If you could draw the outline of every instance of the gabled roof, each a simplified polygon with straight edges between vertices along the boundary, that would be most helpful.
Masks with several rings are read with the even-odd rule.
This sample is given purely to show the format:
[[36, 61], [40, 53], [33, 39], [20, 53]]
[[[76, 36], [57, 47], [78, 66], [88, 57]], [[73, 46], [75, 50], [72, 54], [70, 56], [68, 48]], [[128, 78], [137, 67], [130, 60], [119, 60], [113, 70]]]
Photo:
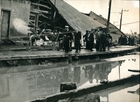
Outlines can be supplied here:
[[[117, 27], [110, 23], [109, 26], [110, 33], [113, 38], [113, 40], [118, 40], [118, 37], [121, 35], [125, 35], [126, 36], [123, 32], [118, 29]], [[91, 18], [95, 20], [104, 25], [107, 25], [107, 19], [103, 18], [102, 16], [98, 15], [91, 11], [89, 15]]]
[[[107, 19], [103, 18], [102, 16], [98, 15], [91, 11], [89, 15], [91, 17], [95, 20], [104, 25], [108, 24], [107, 23]], [[125, 35], [122, 31], [120, 31], [117, 27], [110, 23], [109, 25], [109, 29], [112, 34]]]
[[100, 26], [104, 27], [106, 26], [94, 20], [90, 17], [87, 16], [83, 14], [73, 7], [64, 1], [62, 0], [56, 0], [56, 2], [55, 4], [55, 0], [50, 0], [54, 5], [57, 9], [59, 14], [62, 16], [73, 29], [77, 29], [83, 33], [81, 34], [85, 34], [86, 30], [92, 30], [90, 29], [98, 27]]

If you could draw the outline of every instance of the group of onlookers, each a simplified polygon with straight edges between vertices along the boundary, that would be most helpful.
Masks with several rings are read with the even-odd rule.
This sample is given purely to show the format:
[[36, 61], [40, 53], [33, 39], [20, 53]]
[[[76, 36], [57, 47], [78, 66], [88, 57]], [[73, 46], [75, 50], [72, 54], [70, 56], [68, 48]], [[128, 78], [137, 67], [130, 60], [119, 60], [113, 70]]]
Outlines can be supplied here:
[[[106, 46], [108, 49], [108, 51], [110, 47], [112, 42], [112, 36], [111, 38], [110, 34], [107, 33], [107, 29], [105, 28], [100, 27], [96, 29], [91, 29], [91, 31], [87, 30], [86, 29], [86, 33], [87, 34], [83, 35], [83, 41], [85, 45], [85, 48], [90, 51], [93, 51], [93, 48], [96, 48], [96, 51], [106, 51]], [[71, 32], [69, 31], [69, 27], [67, 26], [65, 26], [65, 33], [64, 35], [59, 37], [59, 39], [60, 43], [62, 39], [63, 44], [62, 42], [62, 47], [66, 53], [67, 52], [68, 52], [72, 50], [72, 42], [74, 42], [74, 47], [76, 51], [76, 52], [80, 51], [82, 46], [81, 46], [82, 44], [81, 43], [82, 35], [81, 37], [81, 32], [77, 30], [75, 32]]]
[[106, 51], [106, 49], [107, 47], [109, 51], [109, 47], [110, 47], [112, 42], [112, 38], [108, 32], [107, 34], [107, 29], [105, 28], [99, 27], [95, 29], [91, 29], [91, 31], [87, 30], [86, 29], [86, 34], [82, 36], [80, 31], [79, 31], [76, 29], [75, 31], [71, 31], [69, 30], [69, 26], [65, 26], [65, 29], [63, 31], [59, 32], [55, 32], [47, 31], [47, 36], [44, 36], [42, 32], [44, 31], [42, 31], [39, 35], [38, 33], [39, 37], [35, 35], [36, 34], [30, 36], [31, 44], [33, 47], [34, 42], [37, 42], [36, 40], [38, 40], [38, 45], [39, 43], [40, 45], [44, 44], [45, 41], [49, 41], [51, 40], [56, 41], [60, 44], [57, 45], [59, 45], [59, 49], [63, 49], [66, 52], [72, 51], [72, 44], [74, 44], [74, 49], [75, 47], [76, 52], [80, 51], [82, 46], [81, 42], [83, 36], [83, 41], [85, 45], [85, 48], [90, 51], [93, 51], [93, 48], [96, 48], [96, 51]]
[[72, 44], [74, 41], [74, 46], [76, 50], [76, 52], [80, 51], [81, 49], [81, 32], [77, 30], [73, 32], [69, 30], [69, 26], [65, 26], [65, 30], [63, 32], [59, 33], [58, 32], [58, 36], [59, 48], [64, 50], [66, 52], [72, 51]]
[[118, 40], [118, 44], [121, 45], [129, 45], [133, 46], [135, 44], [135, 40], [134, 36], [130, 37], [130, 35], [127, 39], [127, 36], [123, 35], [121, 35]]
[[98, 27], [100, 28], [95, 29], [91, 29], [91, 31], [89, 31], [87, 30], [85, 35], [83, 36], [86, 47], [86, 49], [92, 51], [93, 49], [94, 46], [96, 49], [96, 51], [106, 51], [106, 46], [108, 49], [108, 51], [110, 47], [112, 42], [112, 38], [110, 34], [108, 33], [106, 28]]

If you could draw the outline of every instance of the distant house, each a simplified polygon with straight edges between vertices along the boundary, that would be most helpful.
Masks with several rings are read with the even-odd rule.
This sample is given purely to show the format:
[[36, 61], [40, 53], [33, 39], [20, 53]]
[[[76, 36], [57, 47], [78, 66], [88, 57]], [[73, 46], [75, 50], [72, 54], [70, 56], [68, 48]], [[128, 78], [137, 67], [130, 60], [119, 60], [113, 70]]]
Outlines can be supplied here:
[[[109, 25], [109, 29], [110, 33], [113, 38], [114, 41], [118, 40], [118, 36], [119, 38], [121, 34], [122, 35], [126, 36], [123, 32], [119, 30], [116, 26], [110, 23]], [[92, 19], [106, 26], [107, 24], [107, 19], [104, 18], [100, 15], [98, 15], [91, 11], [88, 15], [89, 17], [94, 18]]]
[[0, 0], [0, 12], [1, 10], [0, 15], [0, 40], [3, 39], [9, 39], [21, 36], [26, 36], [18, 33], [20, 32], [17, 32], [17, 31], [14, 26], [13, 23], [14, 20], [17, 19], [17, 18], [22, 20], [28, 24], [29, 20], [30, 10], [30, 2], [26, 0]]

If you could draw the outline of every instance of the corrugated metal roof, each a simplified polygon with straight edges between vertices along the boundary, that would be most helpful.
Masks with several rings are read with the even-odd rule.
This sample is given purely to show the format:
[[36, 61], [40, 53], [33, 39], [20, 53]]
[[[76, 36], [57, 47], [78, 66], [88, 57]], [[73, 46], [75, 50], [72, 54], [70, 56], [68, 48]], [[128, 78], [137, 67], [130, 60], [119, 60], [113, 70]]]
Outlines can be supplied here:
[[[87, 16], [83, 14], [73, 7], [64, 1], [62, 0], [56, 0], [56, 1], [55, 5], [58, 10], [59, 14], [63, 17], [72, 28], [74, 29], [78, 28], [77, 29], [83, 33], [81, 34], [85, 34], [86, 30], [92, 30], [90, 29], [98, 27], [100, 26], [105, 27], [104, 25], [100, 23], [95, 20], [94, 20], [90, 17]], [[55, 0], [50, 0], [54, 5]]]

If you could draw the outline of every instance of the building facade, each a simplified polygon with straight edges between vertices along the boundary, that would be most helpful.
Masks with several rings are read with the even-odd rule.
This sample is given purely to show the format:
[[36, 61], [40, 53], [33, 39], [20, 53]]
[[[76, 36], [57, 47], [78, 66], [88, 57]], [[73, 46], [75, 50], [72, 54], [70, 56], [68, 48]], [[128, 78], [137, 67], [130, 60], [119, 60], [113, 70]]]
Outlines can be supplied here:
[[9, 39], [21, 36], [26, 36], [21, 34], [15, 29], [15, 28], [13, 24], [14, 19], [18, 18], [19, 19], [20, 19], [24, 21], [28, 24], [29, 20], [30, 10], [30, 2], [26, 0], [0, 0], [0, 12], [1, 10], [0, 15], [0, 40], [5, 39]]

